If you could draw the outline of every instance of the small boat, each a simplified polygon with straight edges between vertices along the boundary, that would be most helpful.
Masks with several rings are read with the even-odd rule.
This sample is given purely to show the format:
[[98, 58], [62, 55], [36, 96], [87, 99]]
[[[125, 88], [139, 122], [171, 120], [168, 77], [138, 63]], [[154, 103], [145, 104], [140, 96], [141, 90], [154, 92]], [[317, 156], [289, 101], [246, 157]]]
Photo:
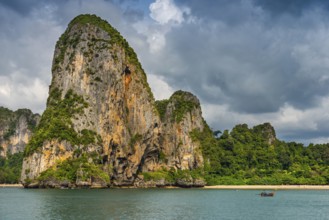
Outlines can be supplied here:
[[274, 192], [263, 192], [259, 195], [262, 197], [273, 197], [274, 196]]

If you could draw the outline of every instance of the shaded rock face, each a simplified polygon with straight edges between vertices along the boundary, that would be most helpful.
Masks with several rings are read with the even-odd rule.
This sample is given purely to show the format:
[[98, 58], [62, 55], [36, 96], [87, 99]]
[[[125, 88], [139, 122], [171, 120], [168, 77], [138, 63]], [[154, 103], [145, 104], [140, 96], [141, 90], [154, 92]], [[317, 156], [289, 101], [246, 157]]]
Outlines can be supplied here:
[[8, 153], [11, 154], [22, 152], [30, 139], [32, 134], [32, 131], [38, 123], [41, 117], [37, 114], [33, 114], [30, 110], [26, 109], [20, 109], [14, 112], [6, 108], [0, 107], [0, 156], [1, 156], [6, 158]]
[[[186, 111], [180, 112], [180, 120], [175, 120], [172, 115], [175, 110], [179, 107], [173, 97], [166, 109], [165, 118], [161, 120], [151, 91], [147, 82], [145, 74], [134, 52], [116, 30], [98, 17], [89, 15], [80, 15], [70, 23], [68, 28], [56, 44], [52, 72], [52, 80], [49, 94], [59, 91], [60, 98], [64, 102], [68, 93], [72, 93], [83, 100], [83, 105], [77, 107], [80, 112], [67, 111], [72, 112], [67, 127], [80, 138], [87, 130], [90, 134], [95, 134], [89, 142], [77, 141], [61, 136], [57, 138], [44, 139], [40, 147], [30, 146], [33, 150], [26, 153], [23, 163], [21, 180], [26, 183], [37, 179], [43, 171], [53, 167], [65, 160], [78, 158], [84, 154], [88, 154], [88, 163], [96, 165], [109, 176], [110, 184], [119, 186], [133, 185], [136, 178], [139, 173], [159, 170], [164, 168], [185, 169], [193, 169], [203, 166], [202, 155], [198, 143], [193, 143], [188, 133], [195, 129], [203, 130], [203, 122], [200, 105], [198, 99], [190, 93], [185, 93], [180, 99], [194, 101], [194, 106]], [[93, 183], [93, 179], [77, 178], [76, 185], [91, 186], [104, 185], [103, 181]], [[56, 105], [51, 104], [55, 98], [49, 95], [46, 112], [50, 112]], [[44, 113], [41, 121], [47, 119]], [[97, 142], [93, 139], [97, 136]]]

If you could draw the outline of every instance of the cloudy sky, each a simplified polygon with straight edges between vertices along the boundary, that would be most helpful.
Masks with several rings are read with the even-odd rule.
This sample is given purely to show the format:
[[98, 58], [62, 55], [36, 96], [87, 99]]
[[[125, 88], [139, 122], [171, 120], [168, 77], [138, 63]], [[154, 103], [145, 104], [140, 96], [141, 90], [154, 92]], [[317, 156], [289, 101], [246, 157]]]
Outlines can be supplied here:
[[51, 64], [55, 43], [66, 28], [70, 20], [81, 13], [97, 14], [117, 28], [136, 51], [142, 64], [148, 75], [148, 80], [157, 99], [168, 98], [175, 90], [182, 89], [196, 94], [201, 100], [204, 116], [213, 129], [231, 129], [235, 124], [246, 123], [250, 126], [266, 122], [273, 124], [279, 138], [289, 141], [293, 140], [307, 144], [311, 142], [318, 143], [329, 142], [329, 1], [323, 0], [145, 0], [0, 0], [0, 105], [13, 109], [28, 108], [40, 113], [44, 110], [51, 77]]

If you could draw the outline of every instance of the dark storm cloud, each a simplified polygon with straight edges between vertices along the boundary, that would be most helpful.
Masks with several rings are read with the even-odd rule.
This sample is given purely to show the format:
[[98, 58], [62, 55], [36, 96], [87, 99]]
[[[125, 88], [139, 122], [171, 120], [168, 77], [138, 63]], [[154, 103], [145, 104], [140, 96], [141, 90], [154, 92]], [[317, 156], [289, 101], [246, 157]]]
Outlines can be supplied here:
[[252, 0], [248, 1], [240, 0], [219, 0], [215, 1], [211, 0], [205, 0], [201, 1], [197, 0], [177, 0], [177, 3], [181, 5], [188, 5], [191, 9], [193, 14], [200, 17], [227, 20], [234, 23], [234, 21], [240, 21], [244, 19], [246, 15], [244, 11], [248, 10], [248, 7], [252, 6], [259, 7], [267, 12], [270, 16], [280, 16], [285, 14], [289, 14], [295, 16], [301, 16], [303, 12], [313, 8], [318, 7], [325, 9], [329, 9], [329, 2], [326, 0]]
[[322, 127], [316, 130], [297, 129], [291, 130], [282, 130], [278, 136], [279, 139], [284, 140], [290, 142], [290, 141], [297, 142], [306, 143], [306, 145], [312, 142], [312, 141], [309, 140], [322, 140], [320, 139], [327, 140], [324, 142], [328, 143], [328, 132], [329, 128], [328, 127], [324, 128]]
[[127, 7], [124, 11], [123, 16], [126, 18], [128, 22], [136, 22], [143, 19], [144, 15], [144, 12], [143, 11], [138, 9], [134, 9], [130, 7]]
[[30, 1], [22, 0], [2, 0], [1, 2], [0, 0], [0, 4], [6, 7], [11, 9], [12, 10], [24, 15], [29, 13], [31, 9], [33, 9], [36, 5], [40, 4], [40, 1], [38, 0], [28, 0]]
[[47, 4], [60, 5], [67, 1], [67, 0], [23, 0], [2, 0], [0, 1], [0, 5], [4, 6], [18, 13], [23, 15], [27, 15], [34, 9]]
[[196, 16], [202, 19], [207, 20], [211, 19], [214, 20], [220, 20], [225, 22], [231, 25], [236, 25], [243, 21], [247, 19], [254, 19], [255, 16], [257, 16], [257, 12], [251, 12], [249, 9], [252, 5], [250, 1], [237, 0], [231, 1], [233, 0], [219, 0], [215, 1], [211, 0], [205, 0], [201, 1], [197, 0], [177, 0], [177, 3], [182, 6], [186, 5], [191, 9], [191, 13]]
[[[194, 17], [193, 9], [200, 11], [196, 14], [202, 17], [196, 21], [173, 29], [167, 36], [167, 43], [164, 52], [168, 57], [175, 55], [176, 62], [163, 57], [159, 60], [164, 60], [165, 68], [158, 72], [172, 85], [176, 88], [185, 88], [198, 94], [205, 103], [224, 103], [229, 104], [230, 108], [236, 112], [253, 113], [264, 113], [277, 111], [286, 103], [300, 109], [306, 109], [318, 105], [317, 97], [325, 96], [329, 94], [327, 65], [325, 60], [329, 57], [329, 51], [323, 50], [327, 47], [323, 41], [328, 34], [329, 25], [323, 22], [323, 15], [319, 20], [316, 14], [306, 13], [303, 17], [294, 19], [294, 30], [283, 21], [267, 27], [270, 17], [254, 5], [236, 1], [220, 1], [211, 5], [209, 1], [191, 1], [191, 13]], [[232, 8], [231, 11], [240, 10], [240, 13], [234, 12], [223, 20], [214, 20], [214, 16], [220, 16], [219, 14], [224, 11], [228, 8]], [[306, 21], [312, 21], [318, 26], [304, 27]], [[237, 17], [233, 26], [229, 20], [233, 15]], [[316, 61], [321, 65], [312, 65]], [[182, 5], [189, 2], [180, 1]], [[172, 69], [167, 67], [177, 65]], [[207, 14], [205, 8], [209, 9]], [[323, 48], [318, 47], [322, 44]]]
[[[252, 125], [269, 121], [274, 123], [279, 136], [287, 140], [325, 138], [329, 131], [329, 118], [323, 117], [329, 107], [322, 100], [329, 95], [329, 23], [328, 2], [317, 0], [309, 1], [267, 0], [166, 0], [156, 1], [168, 5], [175, 4], [182, 14], [169, 14], [170, 18], [166, 20], [166, 10], [160, 10], [156, 13], [163, 13], [158, 17], [150, 17], [149, 5], [156, 0], [96, 0], [92, 1], [82, 0], [18, 0], [0, 1], [0, 45], [2, 53], [0, 55], [0, 104], [11, 108], [28, 107], [41, 113], [44, 107], [51, 75], [51, 62], [55, 43], [71, 19], [82, 13], [93, 13], [107, 20], [118, 29], [134, 48], [148, 74], [153, 74], [151, 78], [159, 81], [157, 91], [163, 92], [160, 85], [169, 85], [166, 91], [181, 89], [192, 91], [201, 99], [208, 122], [216, 129], [228, 129], [238, 123], [248, 123]], [[165, 47], [155, 52], [151, 48], [161, 48], [161, 44]]]

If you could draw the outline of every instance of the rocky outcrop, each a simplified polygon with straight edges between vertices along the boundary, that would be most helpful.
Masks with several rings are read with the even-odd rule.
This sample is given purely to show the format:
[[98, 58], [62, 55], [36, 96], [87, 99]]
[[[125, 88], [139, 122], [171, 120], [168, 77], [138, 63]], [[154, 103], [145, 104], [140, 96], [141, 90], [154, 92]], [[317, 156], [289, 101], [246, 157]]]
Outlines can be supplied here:
[[199, 100], [191, 93], [182, 91], [177, 91], [167, 100], [157, 101], [156, 104], [161, 115], [162, 127], [163, 132], [160, 138], [160, 152], [163, 159], [161, 162], [169, 168], [174, 167], [180, 170], [191, 170], [199, 167], [203, 165], [203, 159], [199, 148], [199, 144], [192, 141], [189, 133], [195, 129], [203, 130], [204, 122], [201, 111]]
[[[52, 72], [52, 77], [46, 109], [31, 141], [25, 151], [21, 178], [25, 186], [38, 184], [42, 186], [61, 186], [61, 182], [68, 180], [73, 185], [82, 187], [103, 186], [111, 185], [116, 186], [133, 186], [139, 174], [161, 170], [191, 170], [203, 167], [203, 160], [199, 144], [192, 141], [189, 134], [193, 129], [203, 130], [203, 122], [200, 105], [198, 99], [190, 93], [178, 91], [168, 100], [155, 103], [153, 95], [147, 82], [146, 76], [133, 50], [117, 31], [105, 21], [93, 15], [80, 15], [71, 21], [67, 29], [56, 44]], [[62, 170], [70, 170], [70, 174]], [[159, 103], [164, 109], [158, 108]]]
[[261, 134], [262, 138], [266, 140], [269, 145], [273, 145], [277, 139], [275, 130], [271, 124], [267, 122], [268, 123], [261, 124], [254, 127], [253, 128], [253, 132], [260, 134]]
[[12, 111], [4, 107], [0, 107], [0, 156], [7, 158], [7, 153], [12, 154], [18, 153], [24, 151], [24, 149], [31, 137], [33, 130], [40, 120], [40, 116], [37, 114], [32, 114], [31, 110], [25, 109], [20, 109], [16, 111]]

